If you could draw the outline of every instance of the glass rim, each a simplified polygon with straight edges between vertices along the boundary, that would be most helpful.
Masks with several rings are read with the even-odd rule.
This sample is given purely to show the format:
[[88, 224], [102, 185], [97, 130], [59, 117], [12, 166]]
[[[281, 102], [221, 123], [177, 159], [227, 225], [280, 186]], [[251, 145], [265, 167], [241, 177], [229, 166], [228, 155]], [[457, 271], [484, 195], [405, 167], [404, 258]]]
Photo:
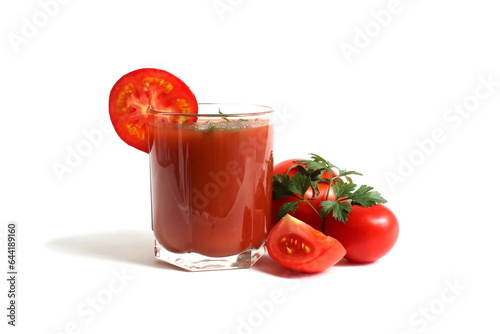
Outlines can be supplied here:
[[198, 103], [198, 107], [206, 107], [210, 106], [214, 107], [219, 106], [233, 107], [231, 108], [239, 107], [261, 109], [257, 111], [228, 113], [174, 113], [166, 111], [159, 110], [154, 108], [150, 105], [148, 107], [147, 112], [156, 115], [174, 116], [187, 117], [231, 117], [253, 117], [261, 115], [267, 115], [273, 113], [275, 110], [271, 107], [265, 105], [245, 103], [211, 103]]

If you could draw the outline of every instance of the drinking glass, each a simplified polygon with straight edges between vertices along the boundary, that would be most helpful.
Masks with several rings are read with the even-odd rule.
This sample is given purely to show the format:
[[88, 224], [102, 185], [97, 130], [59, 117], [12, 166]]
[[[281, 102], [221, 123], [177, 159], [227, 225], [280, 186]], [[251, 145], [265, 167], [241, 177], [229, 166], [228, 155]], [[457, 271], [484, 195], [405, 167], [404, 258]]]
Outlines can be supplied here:
[[150, 161], [152, 224], [155, 240], [154, 253], [157, 258], [190, 271], [226, 269], [251, 267], [265, 252], [265, 242], [271, 223], [273, 152], [273, 108], [259, 105], [200, 103], [198, 114], [178, 114], [150, 108], [148, 112], [148, 142], [150, 146]]

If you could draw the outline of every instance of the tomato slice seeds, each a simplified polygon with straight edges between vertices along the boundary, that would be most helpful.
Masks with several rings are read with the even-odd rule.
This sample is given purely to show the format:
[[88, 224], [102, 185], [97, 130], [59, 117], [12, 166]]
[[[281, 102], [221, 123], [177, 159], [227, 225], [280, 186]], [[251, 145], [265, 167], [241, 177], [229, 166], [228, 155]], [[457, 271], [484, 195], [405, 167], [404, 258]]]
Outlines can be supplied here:
[[305, 240], [301, 237], [297, 235], [289, 235], [288, 237], [284, 237], [280, 239], [279, 244], [283, 251], [289, 255], [293, 255], [308, 254], [312, 251], [311, 250], [312, 245], [311, 245]]

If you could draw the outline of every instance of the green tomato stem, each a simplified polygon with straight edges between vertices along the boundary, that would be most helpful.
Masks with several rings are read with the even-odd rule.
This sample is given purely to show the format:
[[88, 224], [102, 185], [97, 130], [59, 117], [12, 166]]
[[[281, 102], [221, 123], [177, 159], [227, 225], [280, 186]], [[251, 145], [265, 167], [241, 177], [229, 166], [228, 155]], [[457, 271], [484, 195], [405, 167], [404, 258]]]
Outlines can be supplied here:
[[321, 215], [316, 209], [308, 200], [304, 199], [301, 200], [305, 202], [313, 209], [313, 210], [319, 217], [321, 219], [322, 223], [322, 229], [323, 231], [324, 220], [321, 216]]

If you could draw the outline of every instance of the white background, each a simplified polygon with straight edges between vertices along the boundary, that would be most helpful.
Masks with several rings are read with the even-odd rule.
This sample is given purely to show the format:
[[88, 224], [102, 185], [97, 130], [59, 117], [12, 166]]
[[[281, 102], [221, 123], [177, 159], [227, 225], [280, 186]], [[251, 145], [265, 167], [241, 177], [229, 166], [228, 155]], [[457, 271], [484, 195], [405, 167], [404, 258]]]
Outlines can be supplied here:
[[[7, 273], [6, 228], [8, 221], [18, 222], [18, 328], [6, 326], [7, 287], [5, 278], [0, 285], [1, 325], [12, 333], [119, 333], [155, 331], [159, 333], [385, 333], [497, 333], [500, 291], [498, 270], [498, 168], [500, 85], [499, 6], [492, 0], [454, 1], [407, 0], [309, 1], [220, 0], [180, 1], [153, 0], [133, 1], [24, 0], [3, 2], [0, 6], [1, 37], [0, 88], [1, 122], [0, 205], [1, 266]], [[385, 257], [370, 265], [357, 266], [343, 263], [317, 275], [296, 275], [265, 258], [250, 270], [196, 273], [180, 271], [153, 260], [150, 225], [148, 156], [126, 145], [105, 126], [109, 90], [121, 75], [141, 67], [163, 68], [183, 79], [202, 102], [246, 102], [274, 106], [280, 116], [275, 144], [275, 160], [307, 156], [311, 152], [325, 156], [335, 164], [365, 173], [359, 181], [377, 187], [399, 219], [401, 231], [396, 247]], [[65, 164], [69, 152], [85, 145], [87, 133], [101, 134], [84, 157], [58, 177], [53, 165]]]

